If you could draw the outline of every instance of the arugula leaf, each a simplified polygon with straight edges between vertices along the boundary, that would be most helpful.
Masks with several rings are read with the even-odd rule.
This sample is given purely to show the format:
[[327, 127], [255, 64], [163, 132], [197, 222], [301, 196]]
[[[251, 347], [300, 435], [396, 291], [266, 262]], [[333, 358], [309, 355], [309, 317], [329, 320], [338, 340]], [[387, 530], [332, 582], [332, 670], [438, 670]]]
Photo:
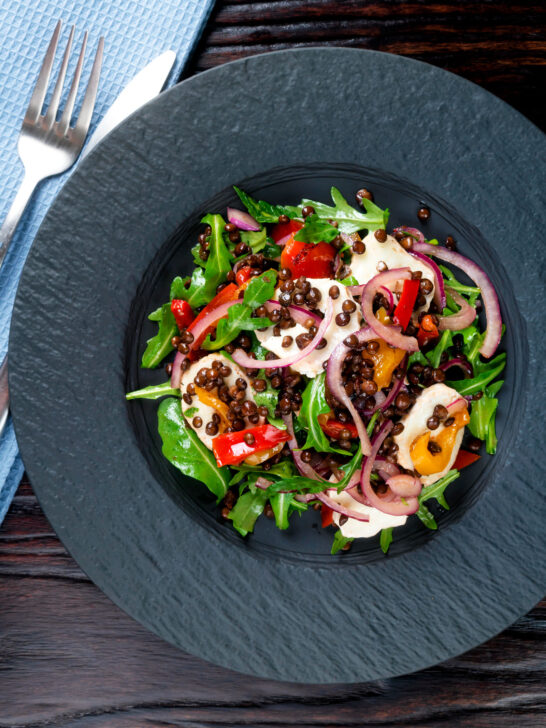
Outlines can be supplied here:
[[418, 510], [415, 515], [419, 516], [418, 517], [426, 527], [432, 530], [437, 530], [438, 526], [434, 517], [425, 505], [421, 503]]
[[274, 270], [268, 270], [258, 276], [251, 278], [245, 290], [243, 301], [245, 305], [250, 307], [253, 310], [262, 305], [274, 296], [277, 277], [277, 272]]
[[[261, 392], [254, 390], [254, 400], [258, 407], [265, 406], [268, 410], [268, 420], [270, 424], [280, 429], [286, 429], [286, 425], [282, 419], [277, 417], [275, 413], [278, 404], [279, 394], [279, 390], [273, 388], [269, 378], [265, 376], [265, 370], [261, 369], [258, 373], [257, 378], [263, 379], [266, 383], [266, 389]], [[267, 350], [256, 341], [253, 346], [252, 349], [258, 360], [264, 360]]]
[[177, 334], [178, 330], [174, 316], [171, 310], [170, 302], [164, 304], [158, 309], [148, 316], [149, 320], [156, 321], [159, 326], [157, 334], [147, 341], [147, 345], [142, 357], [141, 366], [144, 368], [155, 368], [169, 352], [173, 350], [171, 339]]
[[342, 550], [345, 545], [352, 542], [355, 538], [344, 537], [340, 530], [337, 530], [334, 536], [334, 540], [331, 549], [331, 554], [333, 555], [337, 553]]
[[408, 362], [408, 370], [413, 364], [418, 363], [424, 366], [429, 366], [430, 363], [424, 354], [419, 350], [410, 355]]
[[188, 278], [184, 279], [178, 276], [173, 279], [170, 288], [170, 300], [183, 298], [186, 292], [185, 282]]
[[267, 243], [267, 233], [265, 227], [262, 227], [262, 229], [258, 231], [240, 231], [240, 237], [242, 242], [249, 246], [254, 254], [258, 253], [264, 249]]
[[325, 480], [319, 481], [310, 479], [303, 476], [295, 475], [294, 476], [283, 478], [271, 484], [266, 491], [270, 496], [282, 491], [290, 491], [296, 493], [313, 493], [322, 492], [327, 484]]
[[152, 385], [126, 394], [126, 400], [141, 399], [157, 399], [164, 396], [172, 396], [181, 397], [180, 389], [171, 389], [170, 380], [158, 385]]
[[334, 227], [328, 222], [322, 219], [316, 214], [312, 214], [305, 218], [304, 225], [294, 236], [294, 240], [309, 243], [315, 243], [324, 242], [328, 243], [335, 239], [339, 234], [338, 229]]
[[276, 259], [280, 256], [282, 252], [282, 248], [274, 243], [269, 241], [269, 238], [267, 244], [262, 251], [265, 258], [272, 259]]
[[257, 488], [255, 493], [249, 492], [245, 493], [239, 497], [234, 507], [230, 512], [228, 517], [233, 523], [234, 528], [243, 536], [253, 531], [256, 520], [263, 511], [268, 498], [267, 492]]
[[380, 536], [380, 546], [384, 554], [387, 554], [391, 543], [393, 539], [393, 527], [388, 528], [381, 529]]
[[209, 240], [209, 255], [204, 269], [199, 267], [193, 270], [189, 288], [181, 290], [179, 297], [187, 301], [194, 309], [210, 302], [216, 294], [217, 286], [226, 280], [227, 274], [231, 269], [232, 256], [227, 247], [223, 237], [224, 221], [221, 215], [208, 214], [200, 221], [211, 226], [212, 230]]
[[198, 243], [192, 247], [191, 250], [192, 255], [194, 264], [202, 268], [206, 268], [206, 261], [201, 258], [200, 255], [201, 247], [199, 243]]
[[281, 530], [287, 529], [289, 525], [288, 518], [290, 507], [294, 499], [294, 495], [291, 493], [279, 493], [270, 498], [270, 503], [274, 513], [277, 527]]
[[504, 368], [506, 364], [506, 353], [501, 353], [489, 363], [480, 365], [481, 371], [478, 375], [473, 378], [446, 382], [451, 387], [457, 391], [463, 396], [468, 396], [476, 393], [484, 389], [484, 387], [497, 377]]
[[255, 472], [267, 479], [276, 478], [287, 478], [297, 474], [297, 471], [292, 461], [285, 460], [271, 466], [269, 470], [265, 470], [259, 465], [254, 466], [243, 463], [243, 464], [237, 466], [233, 466], [233, 469], [244, 473]]
[[419, 503], [421, 504], [434, 497], [440, 505], [449, 511], [449, 506], [444, 496], [444, 491], [449, 484], [458, 478], [460, 474], [458, 470], [453, 469], [437, 481], [428, 486], [423, 489], [419, 497]]
[[340, 281], [343, 285], [348, 286], [354, 286], [359, 285], [359, 284], [358, 280], [352, 275]]
[[191, 428], [186, 425], [178, 399], [171, 398], [161, 401], [158, 410], [158, 430], [162, 440], [162, 453], [173, 465], [186, 475], [201, 481], [216, 497], [219, 502], [226, 494], [230, 477], [229, 469], [226, 467], [218, 468], [212, 452], [204, 445]]
[[302, 403], [298, 419], [300, 425], [307, 430], [307, 438], [302, 450], [313, 448], [319, 452], [337, 452], [346, 455], [347, 451], [335, 448], [330, 443], [319, 423], [318, 417], [322, 414], [327, 414], [332, 411], [325, 398], [325, 374], [324, 372], [309, 381], [302, 395]]
[[450, 287], [457, 292], [471, 296], [478, 296], [481, 292], [480, 288], [463, 284], [458, 281], [452, 271], [443, 265], [439, 265], [439, 267], [449, 287]]
[[247, 209], [250, 215], [259, 223], [277, 223], [280, 215], [286, 215], [291, 218], [296, 217], [301, 217], [301, 212], [295, 208], [277, 205], [273, 205], [264, 201], [256, 200], [235, 185], [234, 189], [242, 203]]
[[450, 330], [445, 330], [442, 334], [436, 346], [429, 352], [426, 355], [432, 367], [436, 369], [440, 366], [442, 353], [453, 343], [453, 332]]
[[490, 454], [495, 454], [497, 442], [495, 427], [496, 412], [498, 405], [498, 400], [495, 396], [505, 382], [503, 380], [499, 380], [486, 389], [482, 398], [472, 402], [470, 421], [468, 425], [470, 432], [476, 437], [486, 442], [486, 451]]
[[302, 200], [301, 207], [309, 205], [313, 206], [318, 217], [328, 220], [334, 220], [338, 222], [338, 232], [353, 233], [365, 229], [371, 231], [381, 228], [386, 228], [389, 214], [387, 210], [383, 210], [369, 200], [362, 199], [366, 212], [362, 212], [350, 206], [337, 188], [331, 187], [331, 195], [334, 206], [329, 206], [325, 204], [306, 199]]
[[199, 409], [199, 408], [194, 406], [189, 408], [184, 411], [184, 416], [185, 418], [189, 418], [194, 416], [198, 413]]
[[206, 350], [215, 350], [222, 349], [235, 338], [242, 330], [254, 330], [266, 327], [273, 323], [267, 318], [252, 317], [252, 309], [242, 303], [236, 303], [228, 309], [227, 318], [220, 319], [217, 324], [215, 340], [211, 340], [210, 333], [202, 344], [202, 348]]

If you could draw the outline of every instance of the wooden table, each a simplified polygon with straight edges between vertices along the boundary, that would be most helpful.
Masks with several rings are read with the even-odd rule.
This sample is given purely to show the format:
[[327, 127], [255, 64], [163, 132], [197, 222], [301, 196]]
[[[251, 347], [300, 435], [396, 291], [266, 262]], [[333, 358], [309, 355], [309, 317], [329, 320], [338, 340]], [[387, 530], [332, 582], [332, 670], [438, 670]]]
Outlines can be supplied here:
[[[28, 482], [23, 480], [0, 533], [0, 726], [53, 726], [67, 728], [133, 728], [156, 726], [359, 726], [496, 727], [517, 728], [546, 726], [545, 650], [546, 602], [540, 604], [505, 632], [467, 654], [417, 674], [373, 683], [330, 687], [292, 685], [248, 678], [216, 667], [181, 652], [145, 631], [115, 606], [88, 580], [64, 549], [41, 510]], [[219, 2], [186, 73], [190, 74], [244, 56], [276, 49], [326, 44], [377, 49], [418, 58], [460, 74], [494, 92], [544, 128], [546, 109], [538, 103], [544, 91], [546, 57], [545, 6], [539, 2], [419, 2], [415, 0], [289, 0], [257, 2], [240, 1]]]

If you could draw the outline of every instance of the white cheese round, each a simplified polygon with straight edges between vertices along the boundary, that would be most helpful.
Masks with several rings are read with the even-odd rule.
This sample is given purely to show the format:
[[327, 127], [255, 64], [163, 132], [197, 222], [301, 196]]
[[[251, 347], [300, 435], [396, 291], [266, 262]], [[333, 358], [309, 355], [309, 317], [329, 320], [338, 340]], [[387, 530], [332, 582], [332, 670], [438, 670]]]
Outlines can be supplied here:
[[[384, 513], [376, 508], [362, 504], [355, 500], [350, 494], [345, 491], [338, 493], [334, 490], [330, 490], [327, 495], [338, 504], [364, 515], [368, 515], [369, 521], [362, 521], [352, 518], [348, 518], [340, 527], [343, 536], [350, 538], [368, 538], [375, 535], [385, 528], [396, 527], [404, 525], [407, 519], [406, 515], [396, 516]], [[334, 523], [339, 526], [341, 514], [334, 511], [333, 516]]]
[[[424, 389], [407, 415], [402, 418], [403, 430], [400, 434], [392, 437], [399, 448], [397, 455], [398, 464], [407, 469], [414, 470], [414, 465], [411, 458], [410, 449], [415, 440], [427, 432], [431, 432], [427, 427], [426, 422], [432, 415], [436, 405], [442, 405], [446, 407], [454, 401], [460, 398], [459, 392], [441, 382]], [[430, 485], [445, 475], [451, 468], [459, 450], [464, 433], [464, 426], [456, 434], [454, 445], [448, 465], [440, 472], [421, 477], [422, 485]], [[436, 436], [446, 427], [442, 422], [439, 427], [433, 431]]]
[[[319, 310], [325, 314], [330, 289], [334, 284], [339, 288], [340, 294], [337, 299], [332, 299], [333, 309], [332, 320], [324, 335], [328, 345], [321, 349], [316, 349], [303, 359], [291, 366], [293, 370], [311, 378], [315, 377], [323, 371], [323, 363], [328, 360], [336, 347], [341, 342], [350, 334], [359, 330], [362, 325], [362, 320], [360, 304], [356, 302], [356, 309], [350, 316], [349, 323], [345, 326], [339, 326], [335, 320], [336, 315], [342, 312], [342, 306], [344, 301], [348, 300], [355, 301], [344, 285], [331, 279], [310, 279], [311, 286], [321, 291], [321, 299], [318, 305]], [[308, 332], [302, 325], [297, 324], [290, 328], [281, 330], [279, 337], [273, 334], [273, 326], [264, 331], [256, 331], [257, 338], [264, 347], [278, 356], [284, 357], [301, 352], [296, 343], [296, 336]], [[282, 342], [285, 336], [293, 337], [292, 344], [284, 349]], [[275, 300], [278, 300], [279, 288], [275, 294]]]
[[430, 280], [433, 285], [432, 291], [425, 296], [426, 302], [422, 309], [428, 309], [434, 293], [434, 275], [432, 269], [424, 262], [408, 253], [393, 236], [389, 235], [384, 243], [380, 243], [375, 237], [374, 233], [370, 232], [363, 240], [366, 247], [365, 252], [361, 254], [353, 253], [350, 265], [352, 275], [358, 280], [359, 284], [365, 284], [380, 272], [377, 267], [382, 260], [390, 270], [400, 268], [408, 268], [412, 271], [421, 271], [422, 277]]
[[[195, 377], [201, 368], [211, 368], [213, 363], [217, 361], [230, 368], [232, 372], [224, 380], [227, 387], [233, 386], [239, 377], [247, 381], [246, 398], [253, 401], [253, 391], [248, 376], [238, 365], [219, 353], [212, 353], [194, 362], [183, 374], [180, 387], [182, 395], [186, 393], [189, 384], [194, 382]], [[182, 410], [187, 422], [207, 448], [212, 449], [212, 440], [216, 437], [206, 434], [206, 426], [212, 419], [212, 415], [216, 412], [214, 408], [200, 401], [197, 395], [193, 395], [191, 404], [181, 399]], [[199, 428], [194, 426], [193, 420], [196, 416], [201, 418], [202, 424]], [[192, 411], [191, 415], [186, 414], [188, 410]], [[193, 412], [196, 407], [197, 411]]]

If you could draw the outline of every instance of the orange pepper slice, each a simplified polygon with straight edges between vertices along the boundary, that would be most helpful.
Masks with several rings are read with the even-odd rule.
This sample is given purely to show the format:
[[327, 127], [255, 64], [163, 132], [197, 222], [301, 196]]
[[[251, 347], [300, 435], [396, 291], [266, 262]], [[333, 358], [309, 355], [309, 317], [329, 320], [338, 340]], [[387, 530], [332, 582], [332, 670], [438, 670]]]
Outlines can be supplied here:
[[221, 419], [219, 429], [219, 433], [224, 432], [229, 426], [228, 414], [229, 410], [228, 406], [215, 395], [201, 387], [195, 385], [195, 392], [198, 398], [202, 403], [211, 407], [217, 412]]
[[399, 366], [405, 355], [405, 350], [394, 348], [381, 339], [375, 340], [379, 346], [377, 352], [367, 352], [365, 356], [374, 362], [374, 380], [379, 389], [386, 387], [390, 384], [395, 369]]
[[[410, 453], [412, 461], [417, 471], [423, 476], [430, 475], [443, 471], [448, 465], [454, 445], [457, 432], [469, 422], [470, 418], [466, 408], [454, 415], [455, 422], [451, 425], [442, 429], [435, 437], [431, 437], [432, 433], [429, 431], [418, 437], [414, 442], [410, 448]], [[434, 454], [428, 450], [428, 444], [431, 439], [441, 447], [441, 452]]]

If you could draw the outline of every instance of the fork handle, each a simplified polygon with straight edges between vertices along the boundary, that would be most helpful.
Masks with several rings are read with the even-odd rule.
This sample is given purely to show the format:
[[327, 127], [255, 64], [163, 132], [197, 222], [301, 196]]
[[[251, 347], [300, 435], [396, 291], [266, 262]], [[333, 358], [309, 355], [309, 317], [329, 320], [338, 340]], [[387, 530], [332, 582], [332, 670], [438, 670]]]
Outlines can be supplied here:
[[19, 188], [0, 230], [0, 267], [1, 267], [8, 250], [9, 245], [19, 221], [37, 185], [41, 178], [35, 176], [26, 172]]

